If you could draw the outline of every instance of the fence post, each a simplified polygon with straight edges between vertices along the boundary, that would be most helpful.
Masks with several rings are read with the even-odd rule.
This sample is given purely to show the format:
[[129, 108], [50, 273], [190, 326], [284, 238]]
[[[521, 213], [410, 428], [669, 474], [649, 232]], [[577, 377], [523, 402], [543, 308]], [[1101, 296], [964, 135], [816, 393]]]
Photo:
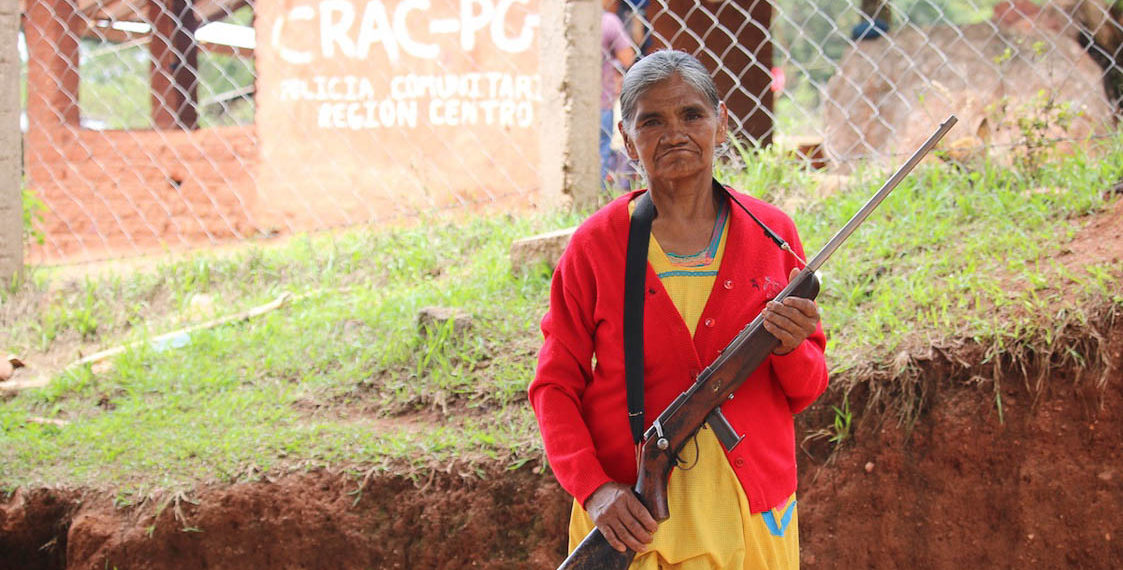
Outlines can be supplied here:
[[24, 240], [23, 231], [21, 183], [21, 155], [22, 137], [19, 125], [20, 107], [20, 58], [18, 50], [18, 36], [20, 17], [20, 0], [0, 0], [0, 278], [4, 287], [21, 274], [23, 266]]
[[598, 141], [599, 133], [600, 53], [600, 25], [602, 5], [600, 0], [543, 0], [540, 4], [542, 27], [540, 37], [540, 72], [542, 95], [540, 130], [540, 165], [541, 197], [545, 203], [556, 206], [570, 202], [577, 207], [588, 207], [596, 204], [600, 190]]

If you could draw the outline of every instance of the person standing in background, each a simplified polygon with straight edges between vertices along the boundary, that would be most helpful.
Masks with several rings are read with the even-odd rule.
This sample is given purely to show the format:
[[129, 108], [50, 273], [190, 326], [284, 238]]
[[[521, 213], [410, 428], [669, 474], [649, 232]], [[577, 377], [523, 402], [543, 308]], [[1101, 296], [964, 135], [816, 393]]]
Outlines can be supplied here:
[[635, 49], [640, 57], [650, 52], [651, 48], [651, 40], [650, 25], [647, 19], [647, 10], [650, 0], [621, 0], [616, 13], [621, 19]]
[[613, 108], [620, 93], [621, 83], [624, 72], [634, 63], [635, 55], [631, 42], [625, 31], [623, 23], [616, 13], [619, 0], [602, 0], [601, 44], [602, 66], [602, 85], [600, 101], [600, 127], [599, 150], [601, 162], [601, 177], [602, 189], [607, 190], [611, 181], [610, 174], [616, 172], [623, 159], [611, 146], [615, 126]]

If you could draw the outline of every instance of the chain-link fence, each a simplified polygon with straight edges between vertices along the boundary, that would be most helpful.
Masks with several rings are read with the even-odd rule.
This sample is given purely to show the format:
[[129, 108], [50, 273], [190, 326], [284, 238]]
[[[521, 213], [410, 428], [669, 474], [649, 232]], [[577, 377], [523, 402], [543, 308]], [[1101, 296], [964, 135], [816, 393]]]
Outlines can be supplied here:
[[986, 147], [992, 154], [1007, 155], [1043, 141], [1080, 141], [1112, 129], [1122, 93], [1123, 3], [1094, 0], [1047, 2], [1023, 0], [800, 0], [691, 2], [623, 0], [619, 13], [640, 52], [669, 46], [693, 52], [712, 69], [737, 130], [745, 137], [815, 155], [816, 162], [847, 172], [857, 160], [903, 154], [912, 150], [951, 112], [962, 120], [951, 142], [969, 153]]
[[30, 0], [24, 6], [23, 30], [26, 71], [25, 183], [44, 205], [38, 227], [43, 244], [32, 248], [31, 260], [88, 259], [396, 219], [436, 209], [525, 202], [536, 185], [537, 56], [534, 32], [539, 18], [527, 2], [373, 2], [342, 0], [255, 3], [242, 0]]
[[[38, 218], [31, 263], [95, 259], [412, 217], [443, 208], [518, 208], [534, 203], [539, 181], [537, 127], [542, 121], [539, 67], [555, 63], [538, 53], [539, 3], [533, 0], [342, 0], [257, 2], [250, 0], [24, 0], [21, 52], [24, 69], [24, 183]], [[1121, 8], [1105, 0], [1050, 2], [971, 0], [797, 0], [751, 1], [622, 0], [605, 8], [617, 14], [637, 53], [668, 46], [696, 53], [713, 71], [739, 137], [801, 149], [820, 166], [845, 170], [859, 160], [907, 151], [951, 111], [962, 119], [953, 145], [1012, 152], [1030, 136], [1078, 141], [1111, 129], [1121, 93]], [[1025, 115], [1039, 120], [1027, 125], [1016, 120]]]

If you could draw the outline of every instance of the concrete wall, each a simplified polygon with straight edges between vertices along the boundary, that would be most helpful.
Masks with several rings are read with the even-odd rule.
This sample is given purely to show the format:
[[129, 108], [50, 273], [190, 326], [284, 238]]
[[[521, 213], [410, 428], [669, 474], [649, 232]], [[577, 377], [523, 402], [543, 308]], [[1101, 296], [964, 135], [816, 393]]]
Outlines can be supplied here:
[[541, 124], [538, 44], [540, 20], [538, 0], [454, 0], [355, 2], [258, 3], [255, 24], [257, 31], [257, 121], [261, 144], [259, 187], [263, 203], [274, 207], [267, 221], [294, 230], [384, 220], [467, 203], [487, 203], [513, 196], [531, 201], [539, 194], [537, 132]]
[[20, 162], [21, 136], [19, 126], [20, 101], [19, 96], [20, 63], [17, 46], [20, 13], [18, 0], [0, 0], [0, 286], [4, 286], [14, 276], [21, 272], [23, 264], [22, 211], [21, 201]]
[[581, 206], [591, 206], [597, 201], [600, 191], [598, 142], [599, 138], [599, 104], [601, 76], [600, 27], [602, 9], [600, 0], [571, 0], [564, 2], [544, 2], [542, 6], [543, 29], [540, 50], [541, 60], [549, 63], [542, 66], [543, 116], [547, 118], [539, 127], [541, 196], [546, 203], [556, 206], [572, 203]]

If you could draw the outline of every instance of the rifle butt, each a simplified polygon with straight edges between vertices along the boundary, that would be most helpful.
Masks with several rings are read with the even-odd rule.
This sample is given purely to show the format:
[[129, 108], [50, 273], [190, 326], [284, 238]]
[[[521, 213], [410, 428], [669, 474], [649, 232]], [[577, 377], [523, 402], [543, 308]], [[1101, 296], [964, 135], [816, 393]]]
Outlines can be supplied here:
[[610, 545], [599, 529], [595, 529], [588, 534], [571, 554], [563, 561], [557, 570], [624, 570], [629, 566], [635, 555], [634, 551], [619, 552]]

